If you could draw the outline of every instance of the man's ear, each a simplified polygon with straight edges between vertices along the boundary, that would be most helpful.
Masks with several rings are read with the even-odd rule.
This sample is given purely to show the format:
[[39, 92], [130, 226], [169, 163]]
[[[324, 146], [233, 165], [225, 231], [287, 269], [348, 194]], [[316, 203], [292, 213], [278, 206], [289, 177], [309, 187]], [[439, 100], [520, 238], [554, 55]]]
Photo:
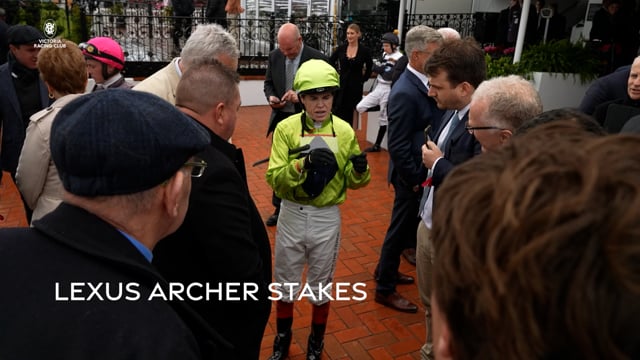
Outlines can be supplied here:
[[475, 88], [469, 83], [465, 81], [466, 82], [462, 82], [459, 84], [461, 93], [462, 96], [470, 98], [473, 93], [475, 90]]
[[163, 198], [164, 206], [165, 210], [169, 216], [173, 217], [177, 217], [179, 213], [180, 199], [186, 179], [186, 174], [181, 168], [169, 179], [163, 187]]
[[215, 122], [220, 126], [222, 126], [224, 122], [224, 118], [223, 114], [225, 109], [225, 105], [224, 102], [221, 102], [216, 105], [215, 110]]
[[500, 131], [500, 140], [501, 144], [506, 144], [510, 139], [513, 135], [513, 133], [511, 130], [505, 129]]
[[433, 351], [436, 358], [442, 360], [454, 359], [454, 355], [452, 347], [452, 337], [450, 329], [444, 313], [440, 309], [433, 291], [431, 295], [432, 317], [433, 343]]
[[451, 339], [451, 334], [449, 329], [448, 324], [444, 323], [441, 327], [441, 331], [439, 336], [434, 341], [433, 348], [434, 346], [434, 353], [439, 360], [445, 360], [454, 359], [452, 348]]

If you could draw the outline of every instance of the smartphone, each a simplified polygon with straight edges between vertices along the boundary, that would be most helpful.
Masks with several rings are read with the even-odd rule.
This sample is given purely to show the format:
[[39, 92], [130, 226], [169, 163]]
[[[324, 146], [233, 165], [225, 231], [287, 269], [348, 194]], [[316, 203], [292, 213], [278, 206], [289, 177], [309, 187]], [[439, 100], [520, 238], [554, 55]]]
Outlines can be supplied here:
[[[431, 129], [431, 125], [428, 125], [424, 130], [424, 134], [425, 144], [428, 144], [429, 141], [431, 141], [431, 139], [429, 135], [430, 129]], [[428, 145], [427, 146], [428, 148]]]

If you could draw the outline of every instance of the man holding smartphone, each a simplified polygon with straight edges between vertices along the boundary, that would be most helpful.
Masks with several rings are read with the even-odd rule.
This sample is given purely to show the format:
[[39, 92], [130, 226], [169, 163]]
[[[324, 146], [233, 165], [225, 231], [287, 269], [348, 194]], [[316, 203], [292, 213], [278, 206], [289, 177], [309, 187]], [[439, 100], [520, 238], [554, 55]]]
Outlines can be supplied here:
[[418, 287], [421, 301], [426, 309], [427, 340], [421, 351], [421, 359], [433, 359], [432, 344], [431, 309], [431, 277], [434, 257], [431, 236], [432, 218], [435, 192], [452, 168], [480, 153], [480, 145], [471, 132], [466, 129], [466, 125], [472, 96], [475, 90], [486, 77], [486, 68], [483, 51], [477, 43], [471, 39], [446, 41], [427, 61], [424, 68], [430, 80], [429, 96], [436, 100], [438, 108], [446, 110], [436, 131], [432, 133], [434, 141], [430, 140], [425, 130], [426, 143], [422, 147], [422, 162], [429, 171], [420, 206], [421, 216], [417, 231], [417, 263]]

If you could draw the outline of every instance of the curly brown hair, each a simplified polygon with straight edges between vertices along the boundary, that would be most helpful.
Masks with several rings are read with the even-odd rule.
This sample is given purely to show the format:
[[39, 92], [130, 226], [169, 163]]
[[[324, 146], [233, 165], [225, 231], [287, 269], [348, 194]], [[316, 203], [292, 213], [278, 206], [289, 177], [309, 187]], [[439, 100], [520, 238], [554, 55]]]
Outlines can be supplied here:
[[560, 129], [556, 122], [536, 127], [495, 153], [485, 153], [454, 169], [439, 190], [434, 212], [433, 241], [435, 249], [434, 282], [435, 297], [451, 333], [451, 349], [457, 359], [613, 359], [640, 358], [640, 171], [640, 137], [625, 135], [601, 137], [588, 133], [573, 124], [554, 136], [548, 136], [550, 129]]

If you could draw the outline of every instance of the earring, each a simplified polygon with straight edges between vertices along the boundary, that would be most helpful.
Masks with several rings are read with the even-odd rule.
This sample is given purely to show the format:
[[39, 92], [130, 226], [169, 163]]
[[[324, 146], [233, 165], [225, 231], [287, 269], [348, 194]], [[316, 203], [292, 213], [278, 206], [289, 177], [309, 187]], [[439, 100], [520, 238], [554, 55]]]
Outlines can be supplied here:
[[48, 96], [50, 99], [54, 99], [54, 95], [51, 93], [49, 93]]

